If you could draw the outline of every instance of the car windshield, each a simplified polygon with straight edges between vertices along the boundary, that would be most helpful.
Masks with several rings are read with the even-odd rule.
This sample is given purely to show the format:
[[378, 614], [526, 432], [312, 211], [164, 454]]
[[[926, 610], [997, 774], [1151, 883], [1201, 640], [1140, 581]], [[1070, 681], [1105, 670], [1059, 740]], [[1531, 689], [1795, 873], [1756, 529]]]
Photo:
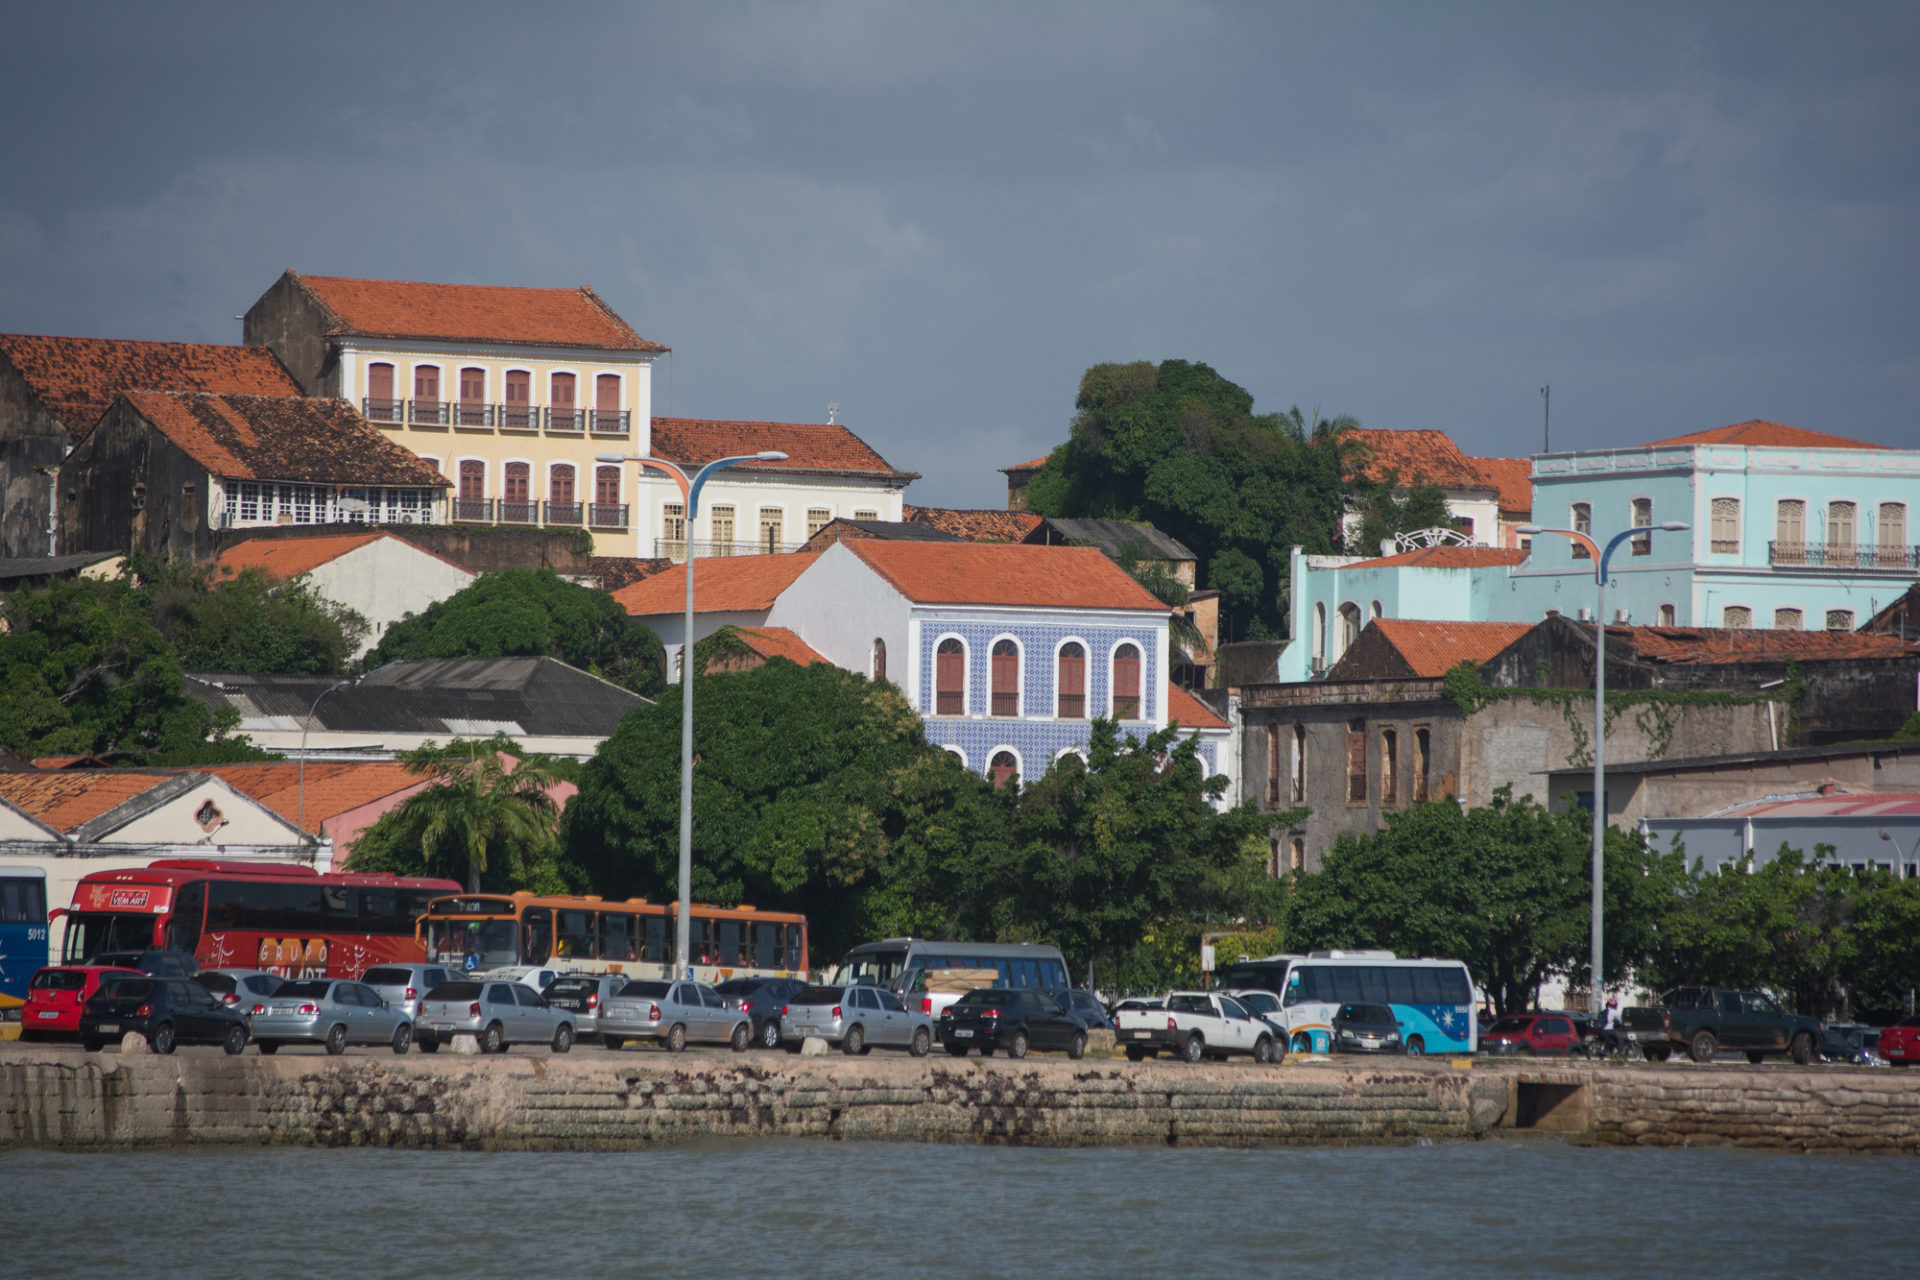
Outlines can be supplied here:
[[87, 976], [82, 972], [70, 970], [44, 969], [35, 974], [30, 981], [30, 990], [76, 991], [84, 988]]
[[277, 998], [321, 998], [326, 996], [334, 984], [329, 980], [300, 980], [286, 982], [274, 993]]
[[[475, 1000], [482, 990], [482, 983], [468, 981], [455, 981], [438, 984], [427, 993], [427, 999], [439, 1001]], [[285, 994], [287, 988], [283, 987], [280, 994]]]
[[713, 989], [722, 996], [750, 996], [768, 983], [770, 979], [758, 978], [735, 978], [717, 985]]
[[367, 985], [380, 986], [405, 986], [412, 982], [412, 970], [399, 967], [376, 967], [366, 971], [361, 980]]
[[1490, 1036], [1521, 1034], [1527, 1030], [1531, 1023], [1531, 1019], [1516, 1017], [1504, 1017], [1499, 1019], [1487, 1030], [1486, 1034]]
[[467, 956], [475, 957], [474, 967], [482, 970], [514, 965], [520, 962], [518, 925], [511, 919], [431, 919], [427, 929], [427, 958], [434, 962], [463, 966]]
[[1390, 1010], [1382, 1006], [1358, 1004], [1349, 1004], [1342, 1007], [1338, 1016], [1341, 1021], [1362, 1024], [1392, 1024], [1395, 1020]]
[[150, 978], [124, 978], [116, 981], [104, 979], [100, 994], [116, 998], [135, 999], [144, 999], [152, 996], [156, 983]]
[[218, 994], [232, 994], [236, 989], [239, 981], [231, 975], [216, 973], [204, 973], [199, 975], [196, 980], [206, 990]]
[[617, 994], [620, 998], [636, 998], [659, 999], [666, 995], [670, 987], [669, 982], [654, 980], [636, 980], [628, 982]]
[[842, 1001], [844, 988], [837, 986], [808, 986], [791, 996], [787, 1003], [791, 1005], [824, 1006], [837, 1004]]
[[66, 935], [62, 955], [70, 962], [78, 962], [108, 952], [136, 951], [152, 942], [154, 926], [152, 916], [127, 913], [103, 913], [75, 912], [66, 916]]
[[1009, 990], [990, 988], [976, 988], [964, 994], [956, 1004], [967, 1006], [989, 1006], [1004, 1007], [1013, 1004], [1018, 993]]

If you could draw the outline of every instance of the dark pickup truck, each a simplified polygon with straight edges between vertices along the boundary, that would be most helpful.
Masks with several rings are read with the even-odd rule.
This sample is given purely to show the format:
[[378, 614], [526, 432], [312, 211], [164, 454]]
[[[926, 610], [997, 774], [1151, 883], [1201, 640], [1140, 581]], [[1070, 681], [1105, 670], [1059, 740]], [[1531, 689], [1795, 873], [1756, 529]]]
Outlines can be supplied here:
[[1694, 1062], [1710, 1062], [1722, 1049], [1745, 1053], [1750, 1062], [1758, 1064], [1768, 1055], [1790, 1054], [1798, 1065], [1813, 1063], [1823, 1029], [1816, 1018], [1785, 1014], [1767, 994], [1751, 989], [1683, 987], [1666, 993], [1658, 1006], [1630, 1007], [1623, 1011], [1622, 1024], [1628, 1036], [1639, 1044], [1649, 1059], [1664, 1060], [1677, 1049], [1684, 1048]]

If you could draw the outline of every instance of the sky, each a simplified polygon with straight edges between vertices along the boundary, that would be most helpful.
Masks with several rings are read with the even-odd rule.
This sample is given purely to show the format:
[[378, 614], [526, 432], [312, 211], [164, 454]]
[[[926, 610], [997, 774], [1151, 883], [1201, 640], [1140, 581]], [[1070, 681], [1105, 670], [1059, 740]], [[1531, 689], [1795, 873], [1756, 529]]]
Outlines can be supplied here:
[[1546, 385], [1555, 448], [1605, 448], [1762, 417], [1884, 444], [1920, 446], [1920, 4], [951, 3], [419, 4], [79, 3], [10, 5], [0, 55], [0, 331], [238, 343], [237, 318], [283, 271], [492, 284], [594, 287], [639, 333], [674, 349], [654, 369], [658, 415], [824, 422], [828, 407], [896, 466], [923, 474], [907, 495], [921, 505], [1003, 507], [1003, 468], [1065, 440], [1081, 374], [1099, 361], [1201, 360], [1254, 394], [1257, 409], [1350, 414], [1370, 428], [1440, 428], [1470, 453], [1517, 456], [1542, 449]]

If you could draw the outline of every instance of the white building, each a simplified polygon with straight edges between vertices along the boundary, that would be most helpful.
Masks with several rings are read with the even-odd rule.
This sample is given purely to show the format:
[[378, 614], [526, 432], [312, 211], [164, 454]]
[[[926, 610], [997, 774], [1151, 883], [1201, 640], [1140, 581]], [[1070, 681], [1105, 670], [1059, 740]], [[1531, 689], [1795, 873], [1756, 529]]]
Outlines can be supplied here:
[[428, 606], [451, 596], [473, 582], [476, 574], [389, 533], [367, 532], [300, 538], [253, 538], [229, 548], [220, 557], [216, 566], [223, 575], [258, 570], [279, 581], [304, 579], [313, 592], [327, 600], [354, 610], [367, 620], [369, 628], [352, 657], [359, 658], [378, 644], [388, 627], [410, 613], [423, 613]]

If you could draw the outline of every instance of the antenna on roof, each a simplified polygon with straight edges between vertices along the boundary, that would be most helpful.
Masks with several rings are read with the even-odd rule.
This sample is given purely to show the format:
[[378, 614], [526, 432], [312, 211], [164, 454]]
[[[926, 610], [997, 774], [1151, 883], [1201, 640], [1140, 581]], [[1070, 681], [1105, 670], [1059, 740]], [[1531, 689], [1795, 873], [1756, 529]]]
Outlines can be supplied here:
[[840, 408], [837, 402], [829, 402], [827, 409], [827, 420], [829, 425], [837, 425], [837, 416]]

